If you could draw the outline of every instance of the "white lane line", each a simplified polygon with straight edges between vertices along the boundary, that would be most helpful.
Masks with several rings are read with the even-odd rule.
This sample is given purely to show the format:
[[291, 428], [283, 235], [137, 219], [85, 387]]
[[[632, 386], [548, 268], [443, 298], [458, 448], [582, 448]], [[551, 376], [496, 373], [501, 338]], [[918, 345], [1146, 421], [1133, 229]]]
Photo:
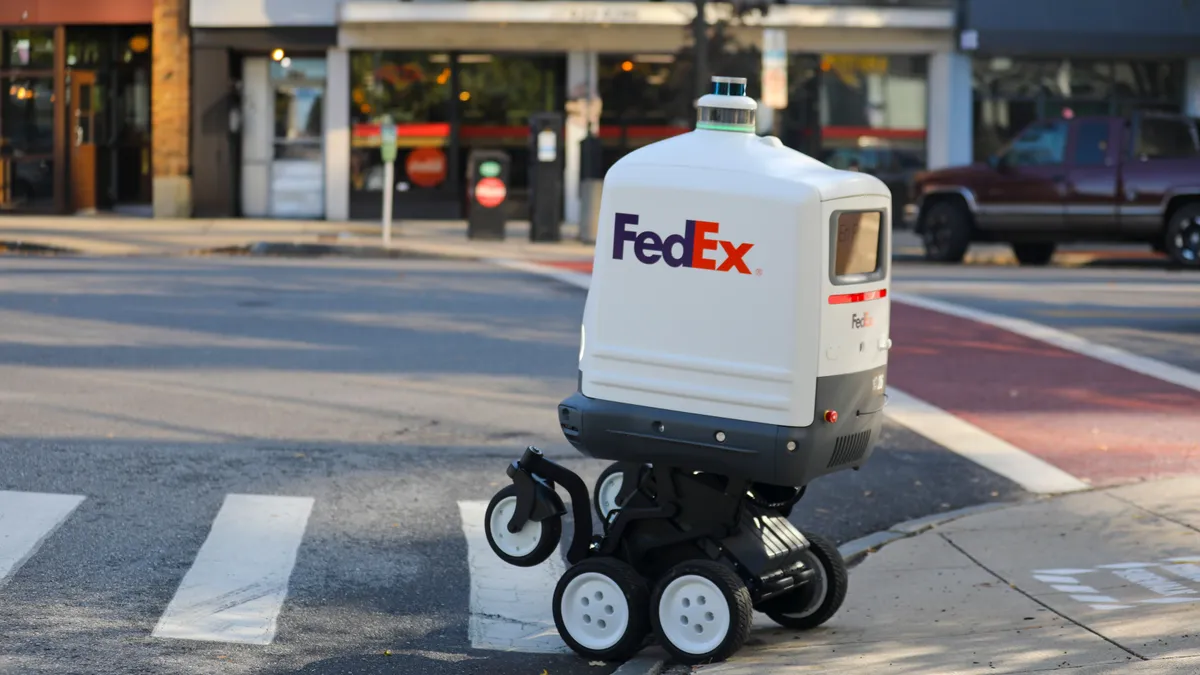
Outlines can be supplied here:
[[1056, 584], [1051, 586], [1056, 590], [1062, 592], [1071, 593], [1094, 594], [1099, 593], [1096, 589], [1086, 585]]
[[498, 558], [487, 543], [484, 525], [487, 501], [459, 501], [463, 532], [468, 545], [468, 566], [470, 574], [470, 607], [469, 634], [473, 648], [495, 650], [540, 653], [566, 653], [570, 651], [558, 634], [554, 623], [552, 605], [554, 589], [565, 570], [565, 562], [557, 552], [541, 564], [528, 568], [512, 566]]
[[1035, 570], [1034, 574], [1063, 575], [1070, 575], [1072, 576], [1096, 571], [1094, 568], [1057, 568], [1055, 569], [1049, 569]]
[[1132, 607], [1131, 605], [1113, 604], [1092, 604], [1091, 607], [1097, 610], [1110, 610], [1127, 609]]
[[1093, 595], [1071, 595], [1070, 597], [1075, 600], [1080, 602], [1087, 603], [1112, 604], [1119, 604], [1119, 601], [1115, 598], [1105, 595], [1091, 594]]
[[1055, 494], [1089, 489], [1087, 484], [1043, 460], [929, 403], [889, 387], [888, 392], [889, 401], [884, 410], [889, 417], [906, 427], [953, 452], [1013, 481], [1029, 492], [1040, 494]]
[[1074, 334], [1019, 318], [1004, 316], [939, 300], [900, 292], [892, 295], [894, 301], [990, 325], [1037, 340], [1154, 378], [1200, 392], [1200, 373], [1110, 346], [1096, 343]]
[[86, 497], [73, 495], [7, 491], [0, 491], [0, 587], [29, 559], [34, 555], [43, 543], [70, 515]]
[[229, 494], [226, 498], [195, 560], [153, 632], [153, 637], [269, 645], [275, 637], [277, 618], [287, 593], [289, 580], [314, 502], [313, 498]]

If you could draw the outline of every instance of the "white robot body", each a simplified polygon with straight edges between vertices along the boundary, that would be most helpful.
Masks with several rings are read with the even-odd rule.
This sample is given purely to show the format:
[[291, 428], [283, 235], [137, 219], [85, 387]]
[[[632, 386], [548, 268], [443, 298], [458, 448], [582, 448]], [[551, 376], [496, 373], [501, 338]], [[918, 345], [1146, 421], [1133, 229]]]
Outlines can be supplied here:
[[[584, 314], [580, 363], [582, 392], [586, 397], [724, 418], [799, 428], [813, 423], [817, 377], [870, 371], [886, 364], [888, 345], [887, 269], [889, 192], [883, 182], [866, 174], [838, 171], [781, 145], [773, 138], [703, 129], [635, 151], [617, 163], [606, 175], [592, 282]], [[858, 264], [866, 258], [872, 274], [837, 276], [839, 215], [844, 235], [840, 254], [853, 242]]]

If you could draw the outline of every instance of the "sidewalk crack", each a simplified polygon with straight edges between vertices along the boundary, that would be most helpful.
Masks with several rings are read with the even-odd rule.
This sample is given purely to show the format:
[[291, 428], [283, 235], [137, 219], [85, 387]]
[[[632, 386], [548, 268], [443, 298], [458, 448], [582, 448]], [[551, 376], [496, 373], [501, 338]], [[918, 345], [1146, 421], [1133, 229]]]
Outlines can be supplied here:
[[952, 540], [944, 533], [937, 534], [952, 547], [982, 569], [1030, 600], [1067, 621], [1096, 636], [1117, 648], [1143, 661], [1148, 661], [1150, 659], [1115, 641], [1088, 626], [1057, 610], [1011, 582], [970, 554]]
[[1200, 528], [1191, 524], [1157, 512], [1138, 503], [1109, 492], [1109, 496], [1153, 516], [1181, 526], [1200, 534]]

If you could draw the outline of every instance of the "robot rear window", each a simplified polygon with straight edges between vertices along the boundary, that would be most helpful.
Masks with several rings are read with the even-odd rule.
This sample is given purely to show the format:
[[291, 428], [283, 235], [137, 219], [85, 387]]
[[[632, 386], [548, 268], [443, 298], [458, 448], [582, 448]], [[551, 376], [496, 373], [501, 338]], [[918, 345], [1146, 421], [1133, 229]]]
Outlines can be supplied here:
[[837, 282], [850, 283], [870, 280], [881, 269], [880, 250], [880, 241], [883, 214], [879, 211], [846, 211], [835, 214], [836, 220], [833, 263], [833, 276]]

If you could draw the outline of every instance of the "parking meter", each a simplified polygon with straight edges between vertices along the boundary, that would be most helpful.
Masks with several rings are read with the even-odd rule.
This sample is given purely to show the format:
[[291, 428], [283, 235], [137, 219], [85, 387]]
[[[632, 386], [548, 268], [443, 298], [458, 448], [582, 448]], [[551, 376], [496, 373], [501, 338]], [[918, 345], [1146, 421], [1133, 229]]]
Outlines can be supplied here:
[[530, 159], [529, 174], [530, 190], [529, 205], [530, 241], [558, 241], [561, 236], [561, 225], [564, 185], [563, 180], [564, 162], [561, 151], [564, 126], [564, 117], [562, 112], [543, 112], [530, 115]]
[[505, 235], [510, 173], [510, 159], [507, 153], [497, 150], [473, 150], [468, 154], [467, 169], [467, 195], [468, 239], [504, 240]]

